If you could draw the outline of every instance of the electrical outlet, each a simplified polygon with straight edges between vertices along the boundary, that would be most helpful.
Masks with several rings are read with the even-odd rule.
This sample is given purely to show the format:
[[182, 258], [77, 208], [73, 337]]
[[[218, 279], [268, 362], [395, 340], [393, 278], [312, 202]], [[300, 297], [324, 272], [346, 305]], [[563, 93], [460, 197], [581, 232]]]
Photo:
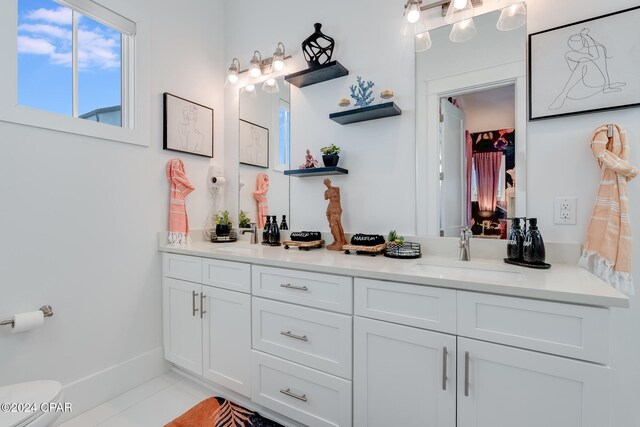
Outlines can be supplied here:
[[574, 197], [556, 197], [554, 205], [554, 224], [571, 225], [575, 225], [577, 222], [577, 211], [576, 213], [577, 199]]

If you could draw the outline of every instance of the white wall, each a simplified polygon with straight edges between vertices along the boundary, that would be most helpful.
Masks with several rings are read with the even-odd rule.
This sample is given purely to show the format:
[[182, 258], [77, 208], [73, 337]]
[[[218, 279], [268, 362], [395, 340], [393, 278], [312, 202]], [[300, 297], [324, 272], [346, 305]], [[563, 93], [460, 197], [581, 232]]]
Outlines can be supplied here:
[[[215, 162], [223, 157], [223, 27], [222, 0], [136, 1], [152, 31], [151, 52], [145, 52], [151, 59], [151, 111], [147, 111], [152, 123], [150, 147], [136, 146], [9, 124], [0, 123], [0, 176], [2, 239], [0, 246], [0, 319], [17, 312], [33, 310], [44, 304], [51, 304], [56, 314], [46, 321], [43, 329], [20, 335], [7, 334], [6, 327], [0, 333], [0, 385], [35, 379], [56, 379], [66, 385], [154, 350], [161, 360], [161, 270], [156, 233], [167, 228], [168, 185], [164, 170], [167, 160], [178, 155], [184, 160], [188, 176], [197, 189], [186, 199], [191, 227], [201, 228], [211, 204], [204, 181], [211, 160], [162, 150], [162, 93], [166, 91], [215, 108]], [[116, 383], [102, 383], [96, 393], [106, 395], [117, 391], [128, 378]], [[126, 0], [103, 0], [105, 6], [119, 11], [119, 5], [133, 6]]]
[[515, 128], [516, 121], [515, 116], [515, 86], [506, 86], [502, 87], [478, 92], [469, 93], [456, 97], [458, 102], [465, 114], [465, 120], [466, 130], [472, 133], [494, 130]]
[[[351, 71], [349, 77], [301, 89], [292, 88], [292, 164], [301, 159], [307, 146], [316, 154], [319, 147], [332, 142], [342, 146], [341, 163], [351, 171], [348, 176], [332, 180], [342, 188], [345, 230], [362, 232], [385, 232], [390, 228], [409, 235], [415, 231], [415, 204], [414, 59], [412, 39], [401, 34], [402, 2], [385, 0], [328, 0], [310, 7], [293, 0], [274, 2], [250, 0], [243, 2], [225, 2], [225, 19], [228, 24], [225, 62], [230, 62], [233, 56], [240, 56], [244, 66], [255, 48], [270, 54], [280, 40], [294, 56], [293, 70], [306, 68], [300, 52], [300, 42], [313, 32], [313, 22], [321, 22], [326, 33], [337, 40], [335, 57]], [[632, 160], [637, 166], [640, 162], [640, 125], [637, 109], [529, 123], [527, 147], [528, 155], [528, 215], [539, 217], [542, 231], [550, 240], [572, 242], [583, 241], [599, 180], [599, 171], [588, 147], [591, 132], [602, 123], [617, 122], [628, 131], [633, 149]], [[637, 386], [640, 380], [640, 335], [637, 331], [640, 320], [640, 309], [635, 307], [635, 297], [630, 310], [613, 310], [612, 332], [613, 406], [611, 427], [633, 426], [640, 417]], [[328, 119], [328, 114], [336, 110], [338, 100], [348, 95], [348, 87], [358, 74], [376, 82], [376, 93], [387, 88], [394, 90], [404, 114], [399, 117], [339, 127]], [[609, 2], [570, 0], [559, 2], [551, 0], [529, 1], [528, 32], [534, 32], [634, 6], [636, 0], [616, 0]], [[294, 229], [327, 229], [321, 179], [292, 180], [292, 215]], [[578, 196], [578, 223], [574, 226], [553, 225], [554, 196]], [[237, 122], [237, 96], [233, 89], [228, 89], [225, 97], [226, 125]], [[630, 184], [631, 211], [640, 213], [640, 179]], [[237, 132], [230, 131], [225, 134], [227, 148], [237, 143]], [[229, 155], [224, 159], [228, 171], [237, 160]], [[640, 251], [635, 251], [634, 266], [640, 266]], [[640, 236], [640, 227], [633, 223], [635, 234]], [[636, 267], [635, 275], [640, 278], [640, 269]]]

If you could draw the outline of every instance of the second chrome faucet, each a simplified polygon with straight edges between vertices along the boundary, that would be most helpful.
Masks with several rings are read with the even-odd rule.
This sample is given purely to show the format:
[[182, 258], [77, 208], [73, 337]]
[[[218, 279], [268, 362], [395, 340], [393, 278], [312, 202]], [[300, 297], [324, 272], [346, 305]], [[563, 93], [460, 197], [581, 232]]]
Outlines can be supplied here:
[[470, 240], [472, 233], [469, 227], [463, 227], [461, 231], [459, 244], [460, 248], [459, 261], [470, 261]]

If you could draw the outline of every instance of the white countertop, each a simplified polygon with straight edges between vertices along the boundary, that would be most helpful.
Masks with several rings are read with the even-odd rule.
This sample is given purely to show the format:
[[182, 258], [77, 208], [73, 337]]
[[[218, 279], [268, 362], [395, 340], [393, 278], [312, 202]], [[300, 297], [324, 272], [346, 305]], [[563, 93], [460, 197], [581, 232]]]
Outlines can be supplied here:
[[294, 248], [286, 250], [282, 247], [269, 247], [258, 244], [252, 245], [246, 242], [224, 243], [195, 242], [186, 248], [173, 248], [162, 242], [159, 246], [160, 251], [165, 252], [231, 261], [237, 261], [259, 265], [341, 275], [425, 285], [462, 290], [577, 304], [607, 307], [629, 307], [629, 301], [627, 297], [584, 269], [573, 265], [556, 264], [549, 270], [539, 270], [509, 265], [502, 261], [476, 258], [467, 263], [450, 257], [425, 255], [417, 260], [402, 260], [387, 258], [381, 255], [375, 257], [318, 249], [304, 251]]

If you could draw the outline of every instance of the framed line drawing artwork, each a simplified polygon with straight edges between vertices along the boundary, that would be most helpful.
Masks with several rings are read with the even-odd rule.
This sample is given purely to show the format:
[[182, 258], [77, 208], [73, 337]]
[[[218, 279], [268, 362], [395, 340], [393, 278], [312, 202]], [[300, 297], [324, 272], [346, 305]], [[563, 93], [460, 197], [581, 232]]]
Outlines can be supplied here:
[[265, 168], [269, 168], [269, 129], [241, 119], [239, 121], [239, 162], [243, 164]]
[[535, 33], [529, 35], [529, 120], [535, 120], [640, 106], [640, 25], [640, 6]]
[[214, 153], [214, 110], [205, 106], [165, 92], [163, 98], [163, 149], [170, 150], [212, 158]]

